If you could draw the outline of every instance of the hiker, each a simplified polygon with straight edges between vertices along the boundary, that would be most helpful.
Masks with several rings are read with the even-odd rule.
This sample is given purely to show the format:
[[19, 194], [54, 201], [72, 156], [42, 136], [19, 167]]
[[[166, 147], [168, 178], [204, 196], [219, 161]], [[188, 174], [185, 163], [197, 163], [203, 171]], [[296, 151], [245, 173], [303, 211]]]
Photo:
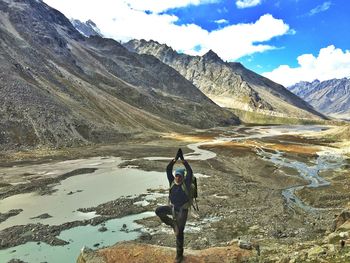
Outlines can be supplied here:
[[[170, 187], [169, 194], [169, 198], [170, 204], [167, 206], [161, 206], [157, 208], [155, 212], [162, 222], [172, 227], [174, 231], [176, 238], [176, 255], [175, 262], [180, 263], [183, 258], [184, 230], [188, 214], [188, 210], [190, 207], [190, 200], [188, 194], [190, 190], [193, 173], [191, 168], [187, 161], [184, 159], [183, 154], [181, 149], [179, 149], [175, 158], [171, 160], [166, 169], [167, 176], [169, 183]], [[175, 176], [172, 175], [173, 167], [176, 162], [180, 158], [182, 162], [186, 169], [180, 168], [175, 170]], [[169, 217], [171, 214], [173, 218]]]

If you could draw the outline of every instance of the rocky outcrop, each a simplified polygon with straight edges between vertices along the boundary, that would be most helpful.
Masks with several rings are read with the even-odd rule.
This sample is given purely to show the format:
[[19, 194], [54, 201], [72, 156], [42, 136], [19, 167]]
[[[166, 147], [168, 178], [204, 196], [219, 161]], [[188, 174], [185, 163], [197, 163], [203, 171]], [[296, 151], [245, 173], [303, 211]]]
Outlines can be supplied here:
[[106, 259], [101, 255], [97, 253], [91, 249], [83, 247], [76, 262], [79, 263], [106, 263]]
[[314, 108], [323, 113], [332, 116], [341, 118], [350, 119], [350, 81], [347, 77], [342, 79], [333, 79], [321, 82], [318, 80], [311, 82], [300, 82], [288, 88], [291, 91], [303, 99], [311, 104]]
[[341, 228], [346, 229], [350, 231], [350, 206], [347, 207], [349, 208], [344, 209], [335, 219], [334, 223], [334, 227], [333, 231], [335, 231]]
[[[132, 242], [124, 242], [126, 243], [121, 243], [109, 248], [102, 249], [96, 252], [83, 248], [76, 263], [111, 263], [115, 262], [122, 263], [143, 263], [147, 262], [158, 263], [173, 263], [176, 254], [175, 249], [171, 248], [145, 244], [140, 244]], [[195, 250], [185, 249], [184, 258], [183, 263], [189, 262], [194, 263], [219, 262], [225, 263], [242, 262], [247, 262], [248, 259], [256, 256], [256, 252], [249, 250], [240, 249], [236, 244], [225, 247], [215, 247], [202, 250]]]
[[320, 114], [315, 111], [312, 107], [280, 85], [253, 72], [243, 67], [242, 64], [234, 62], [223, 62], [215, 52], [211, 50], [202, 56], [191, 56], [184, 54], [179, 54], [168, 46], [160, 44], [154, 41], [137, 40], [133, 40], [123, 44], [130, 50], [142, 54], [151, 54], [175, 69], [196, 86], [209, 97], [218, 104], [226, 107], [259, 112], [267, 114], [288, 117], [311, 118], [319, 118]]
[[125, 140], [136, 134], [147, 134], [172, 130], [188, 130], [192, 127], [205, 128], [221, 125], [229, 125], [238, 123], [238, 118], [231, 113], [219, 107], [176, 71], [153, 57], [145, 55], [138, 55], [130, 52], [116, 41], [95, 36], [88, 38], [79, 33], [65, 16], [58, 11], [51, 8], [42, 1], [30, 0], [17, 1], [0, 0], [0, 144], [3, 149], [16, 149], [41, 146], [65, 147], [95, 143], [106, 143]]

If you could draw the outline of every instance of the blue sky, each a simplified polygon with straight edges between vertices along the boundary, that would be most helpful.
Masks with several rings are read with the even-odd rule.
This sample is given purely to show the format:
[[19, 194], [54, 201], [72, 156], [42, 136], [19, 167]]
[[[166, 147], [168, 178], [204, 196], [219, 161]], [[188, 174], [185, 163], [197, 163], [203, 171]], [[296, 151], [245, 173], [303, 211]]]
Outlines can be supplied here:
[[132, 39], [152, 39], [170, 46], [177, 51], [193, 55], [202, 55], [210, 49], [214, 50], [224, 61], [238, 61], [248, 68], [286, 86], [290, 85], [302, 80], [309, 81], [316, 79], [324, 80], [334, 78], [350, 77], [350, 38], [349, 31], [350, 19], [348, 13], [350, 9], [350, 1], [346, 0], [167, 0], [91, 0], [87, 1], [79, 0], [43, 0], [49, 5], [59, 10], [69, 18], [76, 18], [84, 21], [91, 19], [95, 22], [105, 36], [124, 41]]

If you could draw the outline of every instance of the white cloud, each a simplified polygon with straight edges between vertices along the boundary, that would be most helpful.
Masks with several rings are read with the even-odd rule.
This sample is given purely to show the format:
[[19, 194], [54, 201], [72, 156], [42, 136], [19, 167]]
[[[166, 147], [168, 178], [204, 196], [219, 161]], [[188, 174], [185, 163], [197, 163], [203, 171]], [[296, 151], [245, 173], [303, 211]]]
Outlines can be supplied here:
[[301, 81], [311, 81], [318, 79], [321, 81], [336, 78], [350, 77], [350, 51], [348, 50], [343, 51], [335, 46], [331, 45], [321, 49], [317, 57], [311, 54], [303, 54], [297, 58], [299, 66], [294, 68], [287, 65], [282, 65], [270, 72], [263, 73], [262, 75], [272, 80], [285, 86], [289, 86]]
[[220, 1], [221, 0], [166, 0], [124, 0], [124, 2], [128, 4], [131, 8], [138, 10], [146, 11], [147, 10], [157, 13], [173, 8], [185, 7], [191, 5], [197, 5], [213, 3]]
[[229, 21], [224, 19], [219, 19], [221, 20], [215, 20], [214, 22], [218, 24], [225, 24], [229, 23]]
[[236, 4], [237, 8], [244, 9], [242, 8], [247, 8], [256, 6], [260, 4], [262, 0], [236, 0]]
[[331, 2], [329, 1], [325, 2], [323, 4], [319, 5], [311, 10], [309, 13], [309, 16], [312, 16], [318, 13], [323, 12], [327, 10], [331, 7]]
[[[289, 30], [289, 26], [279, 19], [275, 19], [272, 15], [268, 14], [261, 16], [256, 22], [243, 24], [229, 25], [223, 25], [220, 29], [210, 32], [195, 24], [175, 25], [179, 18], [173, 15], [153, 13], [149, 13], [131, 8], [130, 4], [132, 0], [106, 0], [92, 1], [77, 0], [73, 1], [67, 0], [44, 0], [45, 2], [59, 10], [70, 18], [75, 18], [84, 21], [90, 19], [95, 22], [97, 26], [105, 36], [126, 42], [131, 39], [143, 39], [148, 40], [152, 39], [161, 43], [165, 43], [175, 49], [191, 55], [202, 55], [210, 49], [214, 50], [219, 56], [225, 60], [232, 61], [244, 56], [277, 48], [263, 43], [277, 36], [288, 34]], [[181, 3], [207, 3], [214, 0], [191, 1], [186, 0]], [[154, 0], [143, 0], [142, 2], [149, 2]], [[172, 2], [168, 1], [159, 0], [159, 2]], [[163, 6], [160, 10], [166, 7]]]
[[113, 14], [118, 16], [124, 12], [135, 11], [135, 12], [140, 11], [150, 11], [156, 14], [167, 10], [173, 8], [177, 8], [186, 7], [192, 5], [198, 5], [214, 3], [222, 1], [223, 0], [152, 0], [98, 0], [100, 1], [92, 0], [87, 1], [81, 0], [76, 0], [72, 1], [68, 0], [42, 0], [47, 4], [63, 12], [66, 16], [81, 19], [88, 19], [93, 16], [104, 16], [109, 17]]
[[289, 35], [295, 35], [297, 33], [296, 30], [292, 29], [291, 29], [286, 33]]
[[235, 60], [241, 57], [258, 52], [263, 52], [267, 50], [275, 49], [276, 47], [265, 44], [259, 44], [259, 42], [264, 42], [276, 37], [287, 33], [290, 27], [281, 20], [273, 18], [270, 14], [262, 15], [255, 23], [244, 24], [230, 25], [218, 30], [209, 33], [208, 38], [204, 46], [217, 52], [219, 56], [225, 60]]

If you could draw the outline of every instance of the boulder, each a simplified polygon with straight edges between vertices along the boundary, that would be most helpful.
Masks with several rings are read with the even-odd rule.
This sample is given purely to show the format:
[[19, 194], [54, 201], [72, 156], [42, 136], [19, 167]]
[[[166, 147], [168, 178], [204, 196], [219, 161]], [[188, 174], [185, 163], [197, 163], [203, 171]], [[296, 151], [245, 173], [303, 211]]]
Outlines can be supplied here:
[[342, 227], [342, 229], [344, 224], [344, 227], [349, 227], [350, 230], [350, 208], [348, 207], [349, 208], [345, 209], [335, 218], [333, 226], [334, 227], [333, 231], [335, 231]]
[[252, 250], [253, 248], [253, 244], [251, 242], [242, 240], [239, 240], [238, 242], [238, 246], [242, 249]]
[[89, 248], [83, 247], [81, 250], [81, 252], [77, 260], [77, 263], [106, 263], [105, 258], [102, 256], [98, 254], [93, 250]]

